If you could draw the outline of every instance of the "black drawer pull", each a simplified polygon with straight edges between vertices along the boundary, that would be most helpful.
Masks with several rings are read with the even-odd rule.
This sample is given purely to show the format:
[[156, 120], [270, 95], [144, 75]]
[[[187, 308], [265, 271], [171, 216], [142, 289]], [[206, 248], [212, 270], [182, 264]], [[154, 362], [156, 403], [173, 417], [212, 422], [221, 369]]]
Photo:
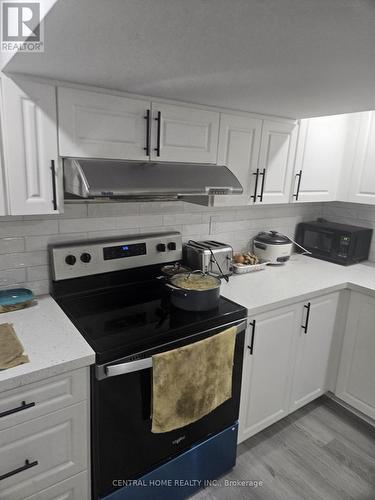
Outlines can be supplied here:
[[52, 202], [53, 206], [53, 210], [57, 211], [57, 197], [56, 178], [56, 174], [55, 161], [53, 160], [51, 160], [51, 164], [52, 180], [52, 190], [53, 198]]
[[300, 189], [302, 173], [302, 170], [300, 170], [296, 175], [296, 179], [298, 176], [297, 190], [295, 194], [293, 194], [293, 198], [294, 196], [297, 202], [298, 200], [298, 198]]
[[150, 119], [151, 111], [148, 109], [144, 118], [146, 121], [146, 145], [144, 148], [145, 152], [146, 150], [146, 155], [149, 156], [150, 154], [151, 133], [151, 123]]
[[266, 170], [264, 167], [263, 170], [259, 175], [262, 176], [261, 191], [260, 195], [258, 195], [259, 201], [262, 202], [263, 200], [263, 196], [265, 184], [265, 180]]
[[307, 305], [304, 305], [304, 308], [307, 310], [306, 315], [305, 325], [301, 325], [301, 326], [304, 331], [306, 335], [307, 334], [309, 321], [310, 312], [311, 304], [309, 301]]
[[15, 408], [0, 413], [0, 418], [3, 417], [22, 411], [35, 406], [35, 402], [33, 402], [26, 404], [26, 402], [24, 401], [22, 401], [21, 405]]
[[248, 346], [247, 346], [249, 350], [249, 354], [252, 355], [254, 350], [254, 339], [256, 323], [256, 320], [254, 320], [248, 324], [251, 326], [252, 326], [251, 341], [250, 345]]
[[254, 203], [255, 202], [257, 197], [258, 181], [259, 177], [259, 168], [257, 168], [255, 173], [254, 171], [253, 174], [253, 175], [257, 176], [255, 178], [254, 190], [254, 194], [249, 197], [253, 199]]
[[25, 465], [22, 466], [7, 473], [0, 476], [0, 481], [8, 478], [21, 472], [31, 468], [38, 465], [38, 461], [36, 461], [30, 462], [27, 458], [25, 461]]
[[158, 111], [157, 116], [155, 119], [155, 122], [156, 120], [158, 124], [157, 133], [157, 147], [153, 149], [156, 151], [156, 156], [159, 157], [160, 157], [161, 145], [161, 119], [162, 119], [161, 115], [161, 111]]

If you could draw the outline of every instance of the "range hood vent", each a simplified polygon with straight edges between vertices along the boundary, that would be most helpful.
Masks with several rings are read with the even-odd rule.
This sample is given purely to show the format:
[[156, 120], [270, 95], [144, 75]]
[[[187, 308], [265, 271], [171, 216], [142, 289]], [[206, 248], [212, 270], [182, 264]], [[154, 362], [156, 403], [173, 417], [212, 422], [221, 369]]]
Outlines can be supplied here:
[[227, 167], [209, 164], [145, 162], [93, 159], [64, 158], [64, 188], [68, 196], [88, 199], [92, 198], [149, 200], [154, 199], [175, 199], [193, 196], [197, 197], [228, 194], [241, 194], [243, 190], [241, 185], [235, 176]]

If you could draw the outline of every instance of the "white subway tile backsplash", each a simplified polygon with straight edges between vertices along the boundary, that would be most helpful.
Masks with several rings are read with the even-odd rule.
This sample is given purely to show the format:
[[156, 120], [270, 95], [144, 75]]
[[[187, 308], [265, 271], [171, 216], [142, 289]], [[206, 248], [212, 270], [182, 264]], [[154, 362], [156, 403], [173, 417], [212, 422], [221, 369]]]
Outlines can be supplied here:
[[39, 220], [31, 221], [21, 220], [17, 220], [13, 221], [0, 222], [0, 238], [31, 235], [39, 235], [54, 234], [58, 232], [58, 220]]
[[84, 219], [69, 219], [59, 220], [59, 233], [80, 233], [88, 231], [116, 229], [116, 218], [86, 218]]
[[24, 268], [21, 268], [17, 269], [9, 269], [0, 271], [0, 289], [3, 287], [8, 287], [15, 284], [21, 284], [25, 282], [26, 280], [26, 269]]
[[[309, 204], [238, 207], [205, 207], [177, 201], [171, 202], [126, 203], [74, 203], [65, 205], [65, 214], [49, 217], [37, 216], [0, 219], [0, 285], [17, 283], [29, 287], [37, 294], [47, 293], [49, 284], [47, 246], [52, 243], [56, 243], [110, 237], [118, 237], [146, 232], [181, 231], [183, 242], [192, 239], [213, 239], [231, 244], [236, 252], [249, 249], [252, 239], [260, 230], [273, 229], [293, 233], [296, 224], [303, 219], [314, 219], [322, 214], [322, 204]], [[362, 216], [365, 220], [372, 221], [371, 215]]]
[[25, 243], [24, 238], [17, 237], [19, 238], [4, 238], [0, 239], [0, 254], [3, 254], [15, 252], [23, 252], [25, 249]]
[[42, 281], [37, 281], [25, 282], [24, 285], [27, 288], [31, 289], [34, 293], [36, 295], [41, 295], [48, 294], [49, 292], [49, 280], [40, 280]]
[[48, 263], [47, 255], [47, 251], [37, 251], [35, 252], [28, 252], [20, 253], [4, 254], [0, 256], [0, 270], [22, 267], [26, 267], [44, 265]]
[[29, 251], [45, 250], [49, 244], [56, 243], [62, 243], [86, 239], [87, 236], [86, 233], [70, 233], [66, 234], [56, 234], [44, 236], [25, 236], [25, 247], [26, 251], [31, 252]]
[[27, 271], [26, 278], [28, 282], [34, 281], [47, 280], [49, 279], [49, 266], [45, 265], [43, 266], [39, 266], [31, 267], [27, 268]]
[[131, 215], [139, 213], [139, 203], [116, 203], [109, 202], [105, 203], [94, 203], [88, 204], [88, 217], [109, 217], [124, 216]]
[[176, 214], [164, 215], [163, 218], [163, 224], [167, 226], [169, 226], [179, 224], [197, 224], [202, 223], [202, 214], [200, 213], [179, 213], [181, 214]]

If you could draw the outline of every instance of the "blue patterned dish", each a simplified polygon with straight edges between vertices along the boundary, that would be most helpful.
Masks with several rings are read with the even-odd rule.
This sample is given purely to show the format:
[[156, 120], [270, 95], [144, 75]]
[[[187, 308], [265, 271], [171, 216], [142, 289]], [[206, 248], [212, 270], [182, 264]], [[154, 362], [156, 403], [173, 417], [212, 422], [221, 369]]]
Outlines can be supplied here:
[[0, 313], [8, 312], [24, 308], [30, 305], [35, 298], [33, 293], [31, 290], [23, 288], [15, 288], [13, 289], [8, 289], [0, 290]]

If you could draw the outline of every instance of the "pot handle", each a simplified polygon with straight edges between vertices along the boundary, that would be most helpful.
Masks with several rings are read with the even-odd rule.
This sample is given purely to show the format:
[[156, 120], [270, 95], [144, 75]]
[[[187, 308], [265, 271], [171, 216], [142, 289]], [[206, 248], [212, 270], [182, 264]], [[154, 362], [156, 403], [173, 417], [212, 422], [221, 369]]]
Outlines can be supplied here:
[[188, 295], [182, 289], [172, 285], [170, 283], [166, 283], [165, 286], [172, 290], [170, 291], [175, 294], [181, 294], [179, 295], [185, 297]]

